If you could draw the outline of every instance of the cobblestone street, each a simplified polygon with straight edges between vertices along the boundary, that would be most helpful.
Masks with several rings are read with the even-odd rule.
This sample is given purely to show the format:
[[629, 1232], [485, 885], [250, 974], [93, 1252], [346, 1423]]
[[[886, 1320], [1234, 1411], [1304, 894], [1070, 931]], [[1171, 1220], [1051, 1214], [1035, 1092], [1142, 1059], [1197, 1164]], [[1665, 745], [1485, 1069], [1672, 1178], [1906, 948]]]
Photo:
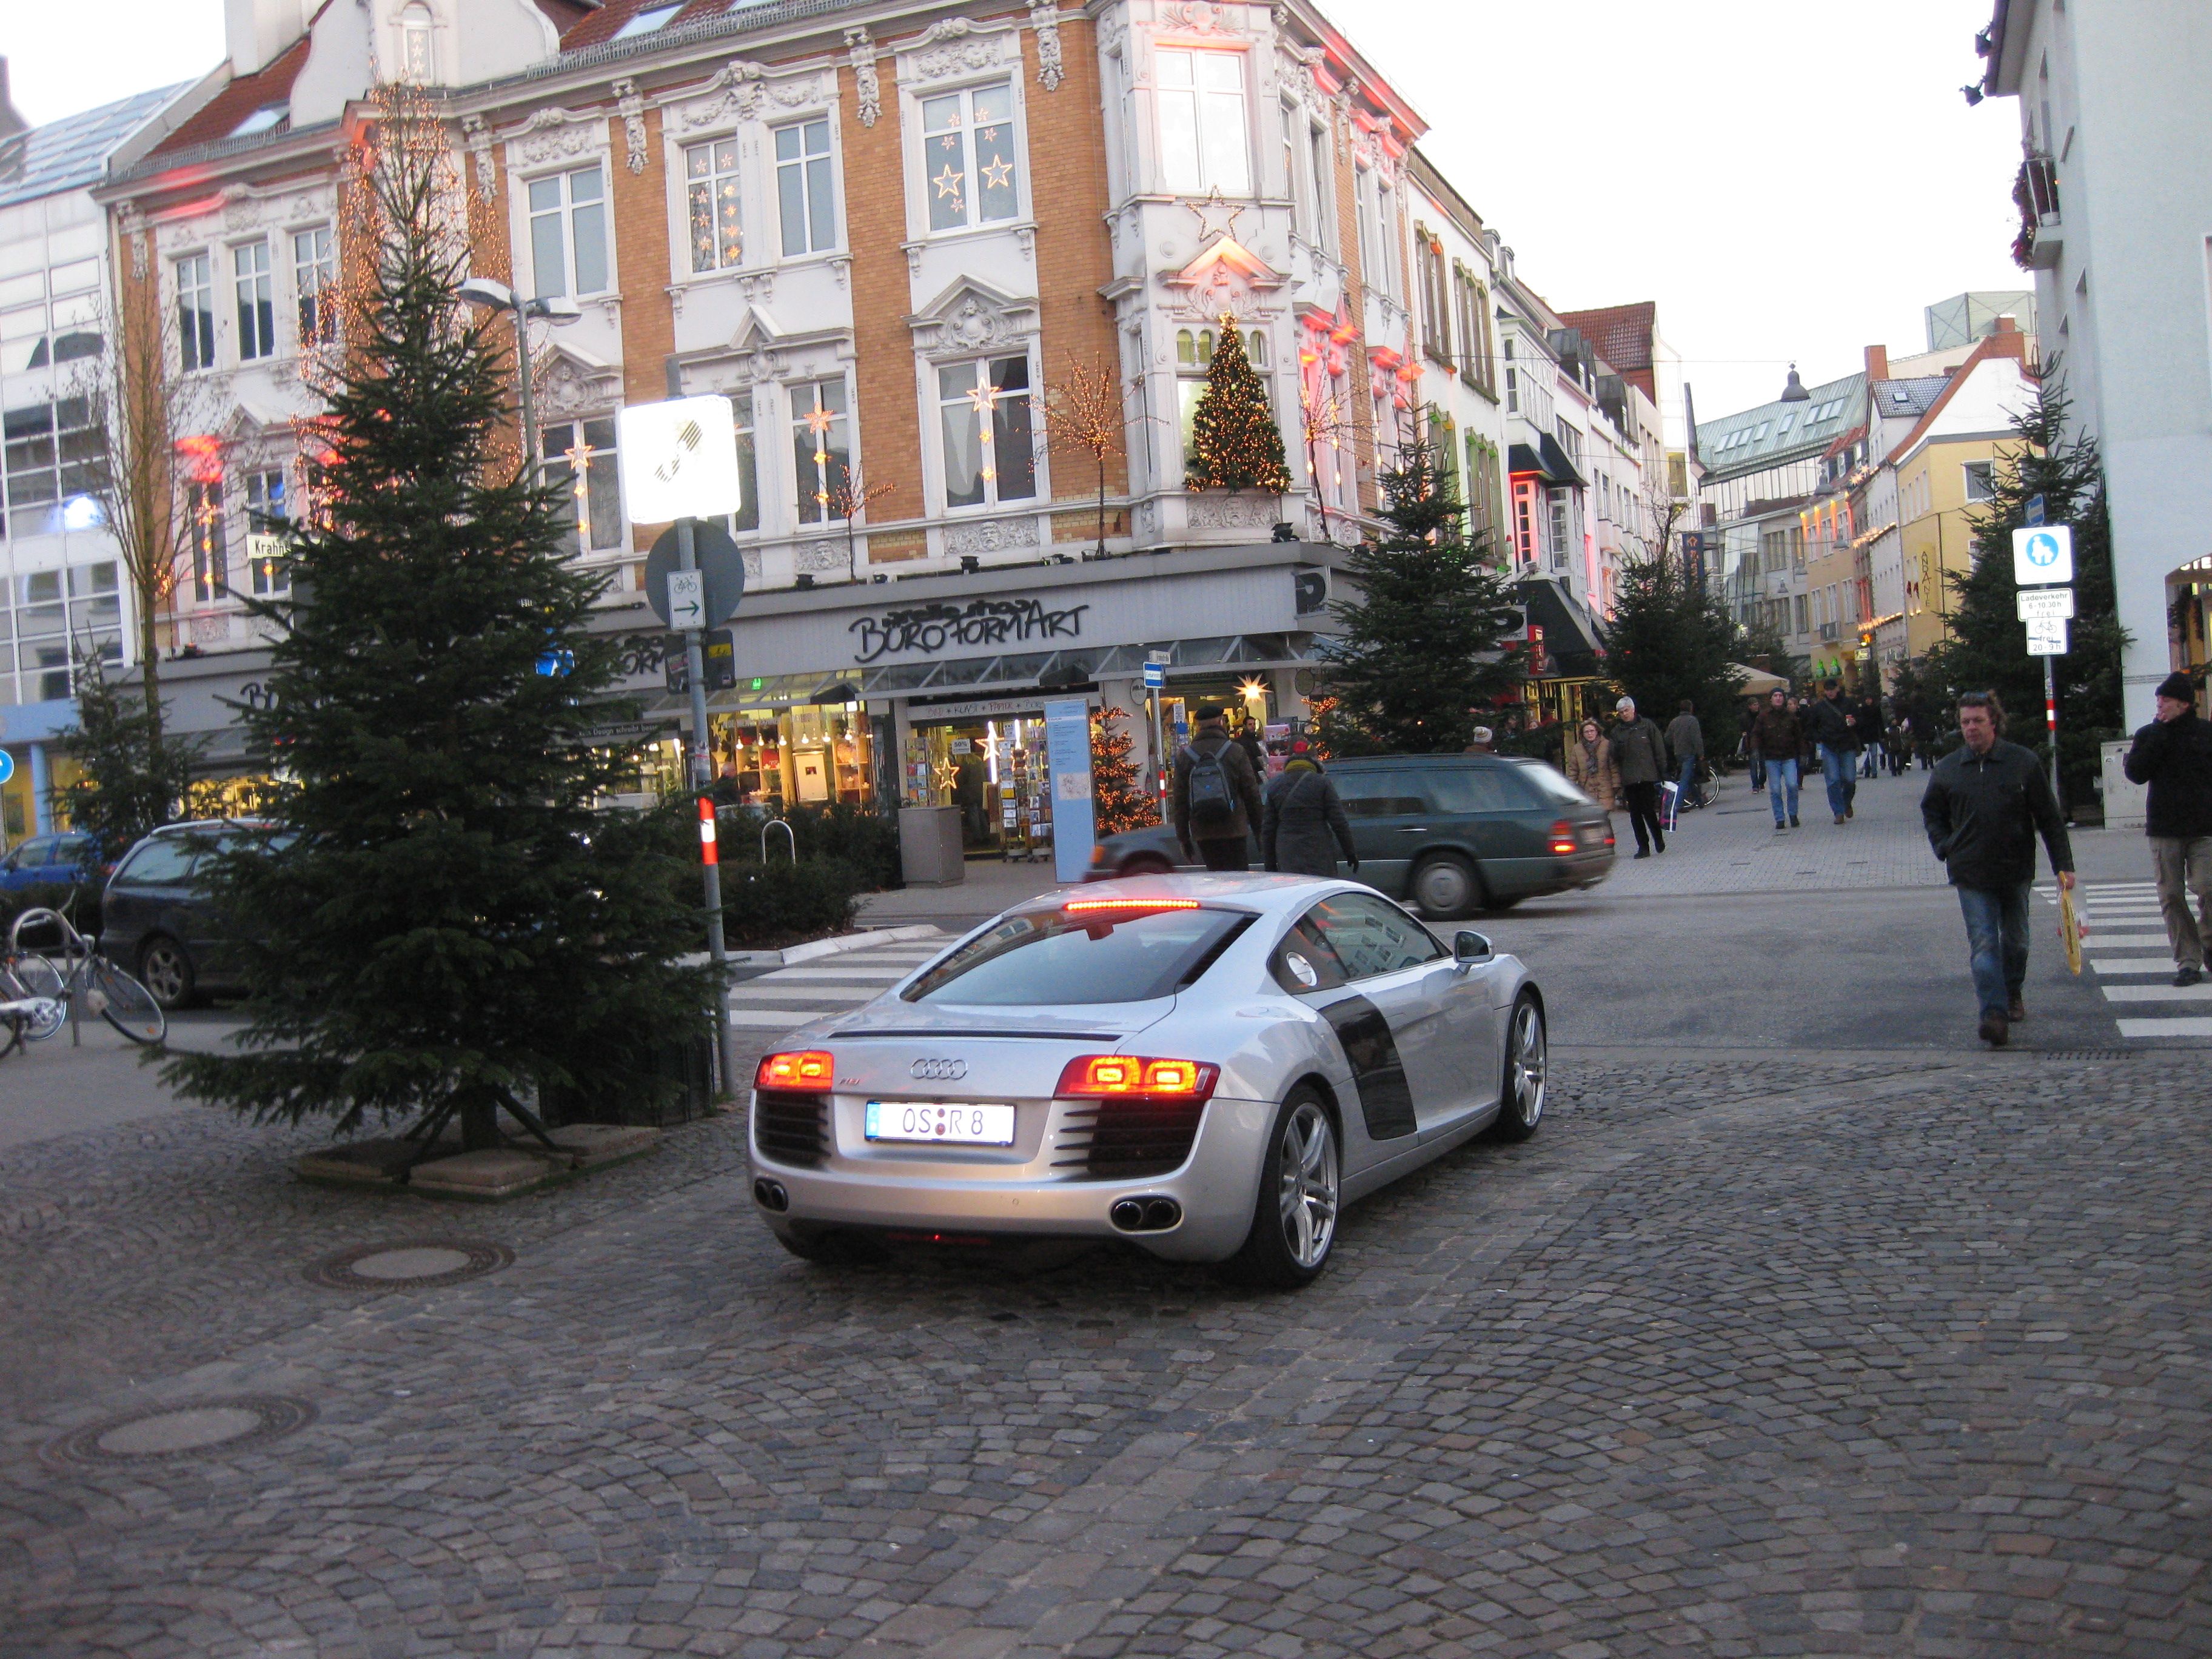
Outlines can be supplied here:
[[[1303, 1296], [1256, 1297], [1131, 1255], [1023, 1275], [947, 1261], [833, 1273], [788, 1261], [746, 1213], [734, 1119], [679, 1129], [653, 1157], [532, 1205], [491, 1212], [333, 1195], [289, 1182], [286, 1137], [191, 1114], [19, 1150], [0, 1165], [10, 1413], [0, 1462], [0, 1653], [72, 1655], [1176, 1654], [2191, 1654], [2212, 1645], [2203, 1557], [2212, 1517], [2203, 1087], [2149, 1053], [2100, 1064], [2008, 1055], [1918, 1064], [1832, 1053], [1776, 1073], [1661, 1055], [1636, 1066], [1563, 1060], [1553, 1121], [1522, 1148], [1475, 1145], [1352, 1212], [1333, 1272]], [[304, 1275], [340, 1245], [461, 1235], [511, 1247], [512, 1266], [445, 1289], [326, 1290]], [[240, 1399], [298, 1401], [285, 1432], [200, 1452], [117, 1460], [80, 1431], [136, 1411]]]

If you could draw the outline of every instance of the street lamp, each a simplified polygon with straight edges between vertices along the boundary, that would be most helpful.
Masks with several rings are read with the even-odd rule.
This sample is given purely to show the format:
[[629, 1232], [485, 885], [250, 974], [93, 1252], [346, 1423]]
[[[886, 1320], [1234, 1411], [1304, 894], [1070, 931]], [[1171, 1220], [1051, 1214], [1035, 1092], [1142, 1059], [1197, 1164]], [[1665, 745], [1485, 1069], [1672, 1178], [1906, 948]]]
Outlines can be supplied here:
[[508, 285], [490, 278], [471, 277], [459, 284], [459, 295], [472, 306], [513, 314], [517, 337], [519, 404], [526, 478], [533, 484], [538, 482], [538, 439], [532, 403], [527, 324], [531, 318], [543, 318], [556, 326], [580, 319], [581, 310], [574, 301], [563, 297], [520, 299]]

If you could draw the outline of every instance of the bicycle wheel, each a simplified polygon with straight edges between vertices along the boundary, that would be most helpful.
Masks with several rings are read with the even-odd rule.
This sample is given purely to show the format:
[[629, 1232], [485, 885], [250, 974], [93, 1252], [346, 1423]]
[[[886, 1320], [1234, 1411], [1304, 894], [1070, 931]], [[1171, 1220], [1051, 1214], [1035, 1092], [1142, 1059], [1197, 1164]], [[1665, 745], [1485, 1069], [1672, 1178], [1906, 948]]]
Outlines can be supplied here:
[[50, 1006], [47, 1011], [27, 1023], [24, 1034], [27, 1041], [41, 1041], [54, 1035], [65, 1022], [67, 1012], [66, 991], [62, 975], [46, 958], [35, 953], [21, 953], [0, 961], [0, 994], [41, 1000]]
[[95, 1006], [112, 1026], [130, 1040], [147, 1046], [159, 1042], [166, 1036], [167, 1019], [158, 1003], [139, 981], [102, 957], [94, 957], [89, 964], [90, 988], [98, 994]]

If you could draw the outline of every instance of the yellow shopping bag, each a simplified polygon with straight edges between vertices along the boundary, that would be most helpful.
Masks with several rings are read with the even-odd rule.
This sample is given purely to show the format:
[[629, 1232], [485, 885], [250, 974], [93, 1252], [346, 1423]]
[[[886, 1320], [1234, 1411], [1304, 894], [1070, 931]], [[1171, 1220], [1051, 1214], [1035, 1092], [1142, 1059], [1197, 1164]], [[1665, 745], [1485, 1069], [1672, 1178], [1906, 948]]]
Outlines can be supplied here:
[[2078, 976], [2082, 969], [2081, 942], [2087, 933], [2086, 925], [2079, 920], [2074, 905], [2071, 890], [2062, 888], [2059, 892], [2060, 926], [2067, 963], [2070, 972]]

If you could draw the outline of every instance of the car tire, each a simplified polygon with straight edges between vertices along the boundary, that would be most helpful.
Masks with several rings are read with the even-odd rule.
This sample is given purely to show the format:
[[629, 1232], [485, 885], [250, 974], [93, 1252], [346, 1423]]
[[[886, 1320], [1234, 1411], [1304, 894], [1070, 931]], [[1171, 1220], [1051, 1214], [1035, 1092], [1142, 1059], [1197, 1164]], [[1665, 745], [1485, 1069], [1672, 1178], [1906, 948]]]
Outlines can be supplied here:
[[1129, 860], [1118, 872], [1121, 876], [1164, 875], [1173, 873], [1174, 866], [1151, 856]]
[[1452, 854], [1441, 854], [1425, 860], [1415, 868], [1408, 884], [1408, 896], [1423, 915], [1441, 921], [1455, 921], [1471, 915], [1484, 903], [1484, 884], [1478, 871], [1464, 859]]
[[1492, 1138], [1510, 1143], [1525, 1142], [1537, 1133], [1545, 1108], [1548, 1085], [1548, 1042], [1546, 1019], [1540, 1001], [1532, 994], [1523, 990], [1515, 1005], [1509, 1020], [1500, 1085], [1499, 1109], [1492, 1127]]
[[196, 972], [188, 954], [180, 943], [166, 936], [157, 935], [143, 943], [138, 953], [137, 976], [164, 1012], [189, 1007], [197, 997]]
[[1259, 1288], [1293, 1290], [1311, 1283], [1324, 1270], [1333, 1251], [1341, 1202], [1341, 1156], [1336, 1126], [1319, 1091], [1306, 1084], [1293, 1089], [1274, 1115], [1262, 1164], [1251, 1228], [1240, 1250], [1224, 1264], [1224, 1273], [1236, 1282]]

